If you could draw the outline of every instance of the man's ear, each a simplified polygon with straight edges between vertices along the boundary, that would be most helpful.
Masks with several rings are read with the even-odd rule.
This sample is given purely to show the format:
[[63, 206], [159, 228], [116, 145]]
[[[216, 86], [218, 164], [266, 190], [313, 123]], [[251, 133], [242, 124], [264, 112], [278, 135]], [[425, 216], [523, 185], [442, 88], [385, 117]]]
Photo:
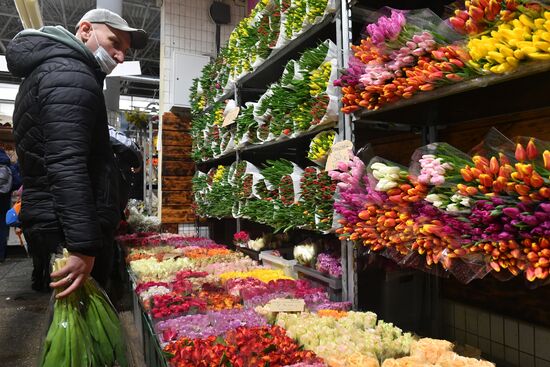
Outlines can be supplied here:
[[78, 31], [80, 35], [82, 41], [85, 43], [91, 38], [92, 27], [92, 23], [88, 21], [82, 21], [79, 27]]

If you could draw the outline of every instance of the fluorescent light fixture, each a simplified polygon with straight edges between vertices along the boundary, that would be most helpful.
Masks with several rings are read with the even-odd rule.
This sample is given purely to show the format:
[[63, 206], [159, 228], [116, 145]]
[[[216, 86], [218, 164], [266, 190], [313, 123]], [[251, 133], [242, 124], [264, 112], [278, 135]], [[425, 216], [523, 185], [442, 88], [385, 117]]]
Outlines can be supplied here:
[[140, 63], [139, 61], [127, 61], [120, 64], [118, 64], [108, 77], [133, 76], [142, 74], [141, 70]]
[[5, 55], [0, 55], [0, 72], [9, 72], [7, 65], [7, 63]]
[[29, 28], [39, 29], [43, 26], [43, 22], [38, 1], [39, 0], [14, 0], [15, 4], [24, 28], [26, 29]]

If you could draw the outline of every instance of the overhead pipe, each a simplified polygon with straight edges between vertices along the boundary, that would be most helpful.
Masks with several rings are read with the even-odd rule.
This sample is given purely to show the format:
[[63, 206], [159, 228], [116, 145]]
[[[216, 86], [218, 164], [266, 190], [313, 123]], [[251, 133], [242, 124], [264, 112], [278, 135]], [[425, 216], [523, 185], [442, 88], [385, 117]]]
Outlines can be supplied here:
[[14, 0], [14, 2], [23, 26], [26, 29], [31, 28], [38, 29], [43, 26], [43, 21], [39, 5], [37, 0]]

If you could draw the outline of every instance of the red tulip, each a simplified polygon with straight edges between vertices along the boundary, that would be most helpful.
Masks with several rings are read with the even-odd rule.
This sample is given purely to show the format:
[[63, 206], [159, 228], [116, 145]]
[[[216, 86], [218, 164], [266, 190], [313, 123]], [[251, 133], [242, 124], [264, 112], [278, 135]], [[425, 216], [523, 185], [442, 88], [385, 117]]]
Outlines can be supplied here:
[[516, 143], [515, 157], [517, 161], [522, 162], [525, 160], [527, 155], [525, 150], [522, 144], [518, 143], [517, 145]]
[[534, 139], [530, 139], [527, 145], [526, 150], [526, 155], [528, 160], [532, 160], [536, 159], [538, 155], [538, 151], [534, 143]]

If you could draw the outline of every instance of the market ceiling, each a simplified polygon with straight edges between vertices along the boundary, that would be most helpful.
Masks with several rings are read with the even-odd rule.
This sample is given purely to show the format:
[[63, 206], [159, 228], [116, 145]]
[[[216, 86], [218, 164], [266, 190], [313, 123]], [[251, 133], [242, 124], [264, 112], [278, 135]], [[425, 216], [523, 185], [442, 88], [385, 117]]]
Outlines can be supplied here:
[[[142, 50], [131, 50], [125, 59], [140, 61], [143, 76], [159, 77], [160, 33], [160, 10], [156, 0], [123, 0], [123, 16], [131, 26], [144, 29], [150, 34], [149, 42], [146, 48]], [[40, 0], [44, 25], [61, 25], [70, 31], [74, 31], [76, 24], [86, 12], [96, 7], [96, 0]], [[7, 45], [12, 38], [23, 29], [13, 0], [0, 0], [0, 54], [5, 55]], [[159, 88], [146, 84], [124, 82], [121, 88], [123, 94], [141, 96], [158, 97], [158, 92], [153, 88]], [[19, 83], [19, 79], [13, 77], [8, 73], [0, 72], [0, 82]]]

